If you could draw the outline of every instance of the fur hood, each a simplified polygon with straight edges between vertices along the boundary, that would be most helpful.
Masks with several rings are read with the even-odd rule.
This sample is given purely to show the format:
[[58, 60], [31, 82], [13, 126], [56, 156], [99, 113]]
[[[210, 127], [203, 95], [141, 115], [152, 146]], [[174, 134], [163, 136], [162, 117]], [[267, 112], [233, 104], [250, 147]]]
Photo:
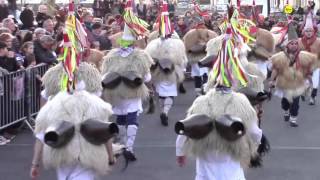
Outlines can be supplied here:
[[227, 114], [235, 116], [240, 118], [244, 124], [247, 132], [244, 136], [237, 140], [233, 142], [227, 141], [220, 136], [215, 129], [207, 136], [200, 140], [187, 139], [186, 143], [184, 145], [184, 151], [189, 155], [198, 157], [202, 157], [211, 152], [215, 152], [223, 154], [227, 154], [231, 156], [235, 161], [240, 161], [243, 166], [247, 166], [250, 161], [250, 157], [254, 156], [256, 152], [258, 144], [255, 141], [250, 135], [250, 130], [258, 121], [257, 117], [256, 112], [248, 100], [244, 95], [239, 93], [233, 92], [226, 94], [222, 92], [211, 89], [206, 95], [200, 96], [196, 99], [188, 111], [188, 116], [195, 114], [204, 114], [214, 119], [222, 115]]
[[43, 156], [43, 163], [46, 168], [58, 168], [65, 165], [72, 165], [79, 162], [83, 167], [91, 169], [100, 174], [106, 174], [109, 168], [108, 161], [108, 154], [105, 145], [93, 145], [86, 141], [80, 133], [80, 124], [86, 120], [91, 119], [95, 119], [104, 122], [108, 122], [112, 112], [111, 105], [105, 102], [100, 98], [85, 91], [75, 91], [72, 95], [66, 92], [60, 92], [40, 110], [35, 122], [35, 133], [40, 134], [46, 131], [48, 127], [60, 123], [62, 120], [70, 122], [75, 125], [75, 132], [73, 137], [69, 143], [65, 146], [60, 148], [52, 148], [44, 143]]

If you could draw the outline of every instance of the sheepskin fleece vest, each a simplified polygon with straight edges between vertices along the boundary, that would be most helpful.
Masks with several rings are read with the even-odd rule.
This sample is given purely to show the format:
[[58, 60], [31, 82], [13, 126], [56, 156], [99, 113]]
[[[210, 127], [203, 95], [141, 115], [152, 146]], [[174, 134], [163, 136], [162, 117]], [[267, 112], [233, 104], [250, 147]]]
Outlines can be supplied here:
[[300, 91], [295, 95], [302, 95], [298, 93], [302, 93], [304, 91], [302, 87], [305, 87], [305, 81], [307, 77], [313, 70], [314, 65], [316, 61], [316, 56], [312, 54], [305, 51], [301, 51], [298, 56], [298, 62], [295, 62], [291, 67], [290, 64], [290, 60], [284, 52], [280, 52], [271, 57], [272, 65], [273, 69], [277, 70], [278, 75], [276, 81], [276, 87], [285, 91], [288, 90], [294, 90], [296, 89]]
[[183, 41], [179, 39], [168, 38], [163, 40], [159, 38], [157, 38], [149, 43], [145, 50], [146, 50], [154, 60], [156, 62], [157, 60], [166, 59], [170, 60], [174, 66], [175, 69], [173, 73], [169, 74], [169, 75], [164, 73], [160, 68], [158, 64], [157, 68], [152, 72], [152, 81], [155, 83], [164, 82], [162, 81], [167, 81], [175, 83], [179, 83], [183, 81], [184, 79], [184, 67], [185, 67], [187, 63], [187, 59], [185, 51], [185, 47]]
[[[311, 53], [313, 53], [315, 56], [316, 54], [317, 60], [315, 64], [315, 68], [320, 68], [320, 38], [316, 38], [315, 42], [312, 42], [314, 43], [310, 45]], [[299, 38], [299, 46], [301, 50], [307, 51], [306, 48], [302, 42], [302, 40], [303, 39]]]
[[[241, 118], [244, 124], [246, 129], [251, 128], [253, 124], [258, 122], [256, 112], [248, 100], [244, 95], [239, 93], [233, 92], [226, 94], [215, 90], [217, 89], [211, 89], [206, 95], [200, 96], [195, 100], [190, 108], [189, 108], [187, 117], [193, 114], [205, 114], [214, 119], [225, 114], [229, 114]], [[250, 161], [250, 157], [254, 156], [256, 152], [258, 145], [254, 143], [254, 139], [253, 141], [247, 133], [242, 137], [234, 142], [230, 142], [222, 138], [214, 128], [212, 132], [208, 134], [209, 135], [200, 140], [194, 140], [188, 138], [183, 148], [188, 155], [197, 157], [201, 157], [213, 151], [218, 153], [230, 155], [235, 161], [240, 161], [243, 167], [246, 167]]]
[[[153, 63], [151, 56], [143, 50], [139, 49], [134, 49], [132, 53], [128, 57], [123, 57], [118, 54], [119, 49], [112, 49], [105, 57], [102, 66], [102, 74], [104, 75], [108, 73], [115, 72], [119, 73], [120, 75], [128, 71], [133, 71], [139, 75], [143, 78], [150, 72], [150, 68]], [[111, 90], [109, 89], [103, 89], [103, 98], [104, 100], [113, 104], [113, 97], [119, 97], [123, 99], [127, 99], [138, 98], [146, 99], [148, 97], [149, 91], [145, 84], [135, 89], [131, 89], [126, 86], [122, 83], [116, 88]]]
[[[99, 71], [92, 65], [88, 63], [84, 62], [81, 62], [75, 73], [75, 78], [76, 82], [84, 81], [85, 85], [85, 90], [91, 93], [95, 93], [103, 91], [102, 90], [101, 79], [101, 75]], [[60, 63], [52, 67], [46, 72], [42, 78], [42, 81], [45, 88], [46, 93], [47, 97], [56, 95], [61, 89], [61, 80], [63, 76], [63, 75], [67, 75], [63, 67], [62, 63]]]
[[80, 124], [89, 119], [94, 119], [103, 122], [108, 122], [112, 112], [111, 105], [105, 102], [100, 98], [85, 91], [77, 91], [72, 94], [65, 92], [60, 92], [40, 110], [35, 122], [35, 133], [44, 133], [48, 127], [53, 126], [63, 121], [71, 122], [75, 127], [75, 132], [73, 137], [69, 143], [65, 146], [60, 148], [52, 148], [44, 143], [43, 156], [43, 163], [46, 168], [58, 168], [65, 165], [73, 165], [76, 163], [80, 163], [83, 167], [92, 169], [93, 170], [100, 174], [106, 174], [109, 168], [108, 161], [108, 154], [105, 145], [93, 145], [86, 141], [80, 133]]

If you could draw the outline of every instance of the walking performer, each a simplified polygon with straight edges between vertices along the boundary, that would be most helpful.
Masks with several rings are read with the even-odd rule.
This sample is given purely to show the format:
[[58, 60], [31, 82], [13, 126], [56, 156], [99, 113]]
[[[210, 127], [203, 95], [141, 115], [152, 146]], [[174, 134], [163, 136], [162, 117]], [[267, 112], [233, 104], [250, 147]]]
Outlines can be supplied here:
[[[316, 55], [318, 60], [317, 62], [319, 62], [320, 48], [320, 40], [317, 36], [317, 28], [313, 22], [313, 18], [311, 13], [309, 13], [306, 18], [306, 22], [303, 31], [303, 37], [299, 39], [299, 46], [301, 50], [307, 51]], [[319, 78], [320, 74], [319, 63], [317, 63], [317, 68], [313, 71], [312, 76], [312, 90], [309, 104], [311, 105], [315, 105], [315, 97], [317, 96], [317, 92], [319, 84]]]
[[108, 150], [108, 140], [118, 133], [118, 128], [116, 124], [109, 122], [109, 118], [112, 114], [111, 105], [105, 102], [97, 96], [89, 93], [83, 89], [79, 89], [77, 77], [80, 77], [75, 72], [79, 71], [80, 51], [83, 45], [77, 39], [80, 32], [75, 29], [75, 25], [79, 23], [75, 18], [73, 14], [73, 3], [70, 3], [69, 13], [63, 46], [67, 56], [62, 55], [63, 65], [65, 72], [62, 77], [58, 77], [54, 80], [60, 79], [61, 89], [56, 95], [42, 107], [37, 116], [35, 123], [35, 134], [37, 139], [35, 144], [31, 170], [30, 174], [32, 179], [38, 179], [40, 164], [47, 168], [55, 168], [57, 171], [57, 180], [64, 180], [68, 179], [77, 180], [94, 180], [97, 176], [106, 174], [109, 170], [109, 164], [111, 156]]
[[284, 120], [290, 122], [290, 126], [294, 127], [298, 126], [297, 122], [297, 118], [299, 109], [299, 101], [300, 97], [304, 92], [308, 86], [306, 83], [307, 80], [311, 82], [311, 74], [314, 68], [317, 59], [315, 55], [310, 53], [306, 51], [301, 51], [298, 44], [298, 37], [295, 29], [292, 23], [289, 21], [288, 30], [288, 43], [285, 50], [274, 55], [270, 59], [272, 63], [272, 67], [271, 68], [272, 72], [271, 76], [270, 87], [276, 87], [275, 94], [282, 98], [281, 103], [282, 108], [284, 111]]
[[171, 38], [173, 31], [169, 18], [169, 14], [167, 8], [167, 4], [164, 0], [162, 10], [159, 27], [160, 38], [155, 39], [148, 44], [145, 50], [150, 54], [155, 62], [151, 69], [152, 73], [152, 82], [155, 87], [155, 90], [159, 96], [159, 102], [161, 110], [160, 118], [163, 126], [168, 126], [168, 114], [170, 110], [173, 105], [174, 97], [178, 96], [178, 86], [183, 82], [184, 78], [184, 71], [187, 61], [187, 59], [185, 51], [185, 47], [183, 41], [179, 39]]
[[208, 76], [208, 68], [206, 67], [199, 67], [198, 63], [206, 54], [205, 50], [207, 42], [211, 39], [218, 36], [214, 31], [209, 30], [205, 28], [204, 23], [201, 16], [200, 18], [199, 16], [200, 20], [195, 28], [188, 31], [183, 38], [184, 43], [186, 48], [187, 55], [189, 64], [191, 65], [191, 75], [194, 79], [195, 87], [196, 94], [199, 95], [203, 94], [203, 87], [201, 86], [207, 82]]
[[102, 82], [103, 88], [103, 94], [102, 96], [104, 100], [112, 104], [114, 113], [117, 117], [117, 123], [119, 127], [119, 131], [120, 143], [127, 147], [123, 154], [131, 161], [135, 161], [136, 159], [133, 149], [134, 144], [139, 125], [138, 116], [142, 111], [142, 100], [145, 100], [149, 95], [149, 90], [145, 83], [151, 80], [150, 68], [153, 63], [151, 56], [143, 50], [134, 47], [134, 43], [137, 38], [145, 36], [148, 32], [147, 28], [148, 24], [133, 14], [131, 5], [132, 1], [130, 0], [127, 2], [124, 14], [124, 18], [125, 24], [123, 36], [119, 41], [121, 48], [117, 48], [110, 51], [104, 58], [102, 69], [103, 78]]
[[[189, 109], [186, 119], [180, 121], [176, 123], [175, 130], [178, 135], [176, 142], [176, 149], [177, 161], [180, 166], [186, 165], [186, 156], [192, 156], [196, 158], [196, 175], [195, 180], [206, 180], [210, 179], [229, 180], [234, 179], [241, 180], [245, 180], [244, 171], [243, 169], [249, 166], [252, 158], [257, 156], [257, 150], [262, 136], [262, 132], [259, 128], [257, 114], [246, 97], [242, 94], [232, 90], [232, 86], [245, 86], [247, 82], [244, 71], [241, 67], [239, 60], [235, 58], [233, 49], [237, 47], [233, 42], [234, 34], [231, 33], [231, 28], [228, 28], [224, 37], [222, 45], [218, 58], [214, 63], [211, 80], [216, 82], [215, 87], [206, 94], [197, 98]], [[236, 62], [236, 66], [231, 65]]]
[[[258, 41], [253, 37], [248, 35], [250, 30], [254, 28], [256, 25], [247, 20], [238, 18], [239, 14], [237, 9], [229, 8], [229, 13], [233, 12], [231, 18], [231, 26], [233, 31], [236, 36], [237, 44], [237, 48], [235, 48], [234, 52], [241, 63], [242, 67], [248, 75], [247, 78], [248, 82], [246, 88], [240, 87], [233, 87], [233, 90], [242, 92], [246, 94], [250, 100], [253, 98], [262, 98], [260, 97], [253, 97], [253, 95], [257, 95], [259, 93], [265, 97], [264, 89], [264, 85], [263, 83], [266, 78], [266, 74], [262, 73], [262, 71], [257, 64], [248, 61], [247, 57], [248, 53], [252, 50], [247, 43], [254, 43]], [[206, 50], [207, 54], [204, 58], [200, 60], [199, 64], [209, 67], [213, 67], [212, 63], [214, 63], [217, 58], [223, 43], [224, 38], [224, 34], [209, 40], [206, 46]], [[205, 92], [209, 91], [210, 89], [214, 87], [216, 82], [212, 81], [208, 81], [205, 87]], [[225, 32], [228, 22], [225, 21], [220, 27], [222, 32]], [[212, 72], [209, 76], [209, 80], [212, 74]], [[242, 20], [242, 24], [238, 23]], [[263, 49], [260, 46], [259, 49]]]

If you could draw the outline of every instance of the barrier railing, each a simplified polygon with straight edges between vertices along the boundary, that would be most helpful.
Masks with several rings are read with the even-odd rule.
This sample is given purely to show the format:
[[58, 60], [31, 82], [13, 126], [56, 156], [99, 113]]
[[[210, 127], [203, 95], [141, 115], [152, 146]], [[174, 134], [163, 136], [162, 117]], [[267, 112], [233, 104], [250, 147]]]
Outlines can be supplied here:
[[33, 67], [7, 74], [0, 75], [0, 130], [15, 124], [19, 122], [23, 121], [32, 129], [31, 123], [40, 108], [41, 77], [42, 77], [49, 67], [48, 65], [38, 65]]

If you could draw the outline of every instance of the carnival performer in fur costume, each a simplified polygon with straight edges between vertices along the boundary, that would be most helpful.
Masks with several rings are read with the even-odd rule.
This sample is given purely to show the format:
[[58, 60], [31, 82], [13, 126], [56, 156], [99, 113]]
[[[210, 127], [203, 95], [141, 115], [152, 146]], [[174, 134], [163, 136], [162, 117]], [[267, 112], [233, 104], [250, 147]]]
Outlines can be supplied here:
[[248, 60], [251, 62], [255, 63], [264, 75], [265, 76], [267, 76], [268, 72], [267, 68], [269, 63], [268, 60], [274, 53], [275, 49], [275, 41], [273, 37], [272, 33], [264, 29], [255, 27], [250, 28], [250, 33], [254, 38], [255, 36], [255, 42], [249, 45], [251, 47], [251, 51], [248, 55]]
[[204, 67], [200, 68], [198, 64], [198, 62], [206, 55], [205, 48], [206, 50], [206, 45], [209, 40], [217, 36], [217, 34], [213, 31], [203, 28], [195, 28], [197, 29], [192, 29], [187, 32], [183, 38], [183, 40], [185, 44], [188, 60], [189, 64], [191, 64], [191, 75], [194, 79], [195, 85], [195, 90], [197, 94], [197, 95], [201, 95], [203, 92], [202, 85], [206, 83], [207, 82], [207, 78], [208, 68]]
[[155, 62], [152, 68], [152, 82], [159, 97], [159, 102], [161, 110], [160, 118], [163, 126], [168, 126], [168, 114], [173, 104], [174, 99], [178, 94], [178, 85], [182, 83], [184, 79], [184, 69], [187, 63], [187, 59], [185, 51], [185, 47], [183, 41], [179, 39], [171, 38], [173, 31], [169, 18], [169, 14], [167, 8], [167, 3], [163, 2], [159, 28], [160, 37], [150, 42], [146, 48], [146, 52], [150, 54]]
[[[103, 175], [107, 173], [109, 169], [110, 158], [113, 162], [113, 155], [109, 151], [110, 145], [107, 141], [119, 132], [116, 124], [109, 122], [109, 118], [112, 114], [111, 105], [105, 102], [97, 96], [84, 90], [86, 89], [76, 87], [89, 85], [87, 89], [94, 90], [98, 89], [96, 85], [88, 84], [89, 80], [84, 76], [92, 74], [89, 67], [89, 72], [84, 73], [83, 68], [81, 74], [79, 71], [79, 55], [83, 44], [78, 41], [80, 33], [76, 31], [82, 26], [75, 30], [76, 24], [80, 23], [75, 18], [73, 12], [73, 3], [70, 3], [70, 10], [64, 36], [63, 49], [64, 54], [61, 57], [62, 63], [52, 69], [50, 73], [44, 78], [44, 82], [48, 84], [46, 91], [52, 98], [43, 106], [37, 116], [35, 123], [35, 134], [37, 139], [35, 145], [31, 171], [31, 175], [32, 179], [36, 179], [39, 175], [40, 160], [45, 168], [55, 168], [57, 171], [57, 180], [71, 179], [78, 180], [82, 179], [93, 180], [99, 175]], [[60, 83], [60, 92], [56, 92], [56, 86]], [[56, 78], [53, 78], [52, 72], [55, 72]], [[98, 79], [93, 76], [92, 79], [94, 81]], [[76, 80], [78, 77], [81, 81]]]
[[149, 90], [145, 83], [151, 80], [150, 68], [153, 63], [153, 61], [149, 54], [143, 50], [134, 47], [134, 43], [136, 38], [147, 35], [147, 24], [132, 13], [131, 0], [127, 2], [124, 15], [125, 25], [123, 36], [120, 40], [121, 48], [111, 50], [104, 58], [102, 69], [103, 78], [102, 82], [103, 86], [103, 94], [102, 96], [104, 100], [112, 104], [114, 113], [117, 117], [117, 124], [119, 125], [120, 135], [120, 142], [126, 146], [125, 155], [129, 160], [133, 161], [137, 160], [133, 151], [133, 147], [139, 125], [138, 116], [142, 111], [142, 100], [146, 99], [149, 95]]
[[[236, 58], [238, 58], [244, 71], [248, 74], [246, 77], [248, 81], [246, 88], [248, 91], [248, 88], [251, 92], [260, 93], [258, 92], [264, 93], [264, 85], [263, 83], [266, 78], [266, 73], [263, 73], [261, 69], [258, 66], [258, 65], [252, 62], [248, 62], [247, 58], [248, 54], [252, 50], [247, 43], [254, 42], [261, 42], [249, 36], [248, 33], [255, 25], [251, 23], [250, 27], [244, 27], [237, 22], [242, 21], [246, 21], [242, 19], [239, 21], [237, 9], [229, 8], [229, 13], [231, 17], [230, 21], [232, 26], [232, 29], [237, 38], [235, 40], [236, 48], [233, 50]], [[207, 66], [212, 68], [215, 61], [218, 58], [220, 50], [222, 47], [224, 38], [224, 34], [210, 40], [206, 46], [206, 50], [207, 54], [204, 58], [200, 60], [199, 64], [202, 66]], [[205, 87], [205, 92], [209, 91], [209, 90], [215, 86], [216, 82], [214, 81], [208, 81]], [[220, 27], [223, 33], [226, 29], [226, 20]], [[242, 91], [242, 86], [241, 88], [237, 87], [231, 87], [236, 91]], [[209, 76], [209, 79], [214, 80], [210, 76], [214, 75], [212, 72]], [[256, 49], [263, 49], [260, 46]], [[241, 29], [242, 31], [238, 30]]]
[[32, 171], [31, 176], [35, 177], [39, 175], [39, 167], [41, 159], [45, 168], [53, 168], [57, 169], [58, 180], [73, 179], [79, 179], [94, 180], [97, 174], [103, 175], [107, 173], [109, 169], [109, 159], [107, 149], [107, 142], [118, 130], [116, 124], [109, 124], [109, 118], [112, 114], [111, 105], [105, 102], [98, 97], [82, 90], [71, 93], [67, 92], [60, 92], [41, 109], [36, 120], [35, 130], [37, 141], [35, 148], [35, 153], [32, 164]]
[[316, 55], [317, 57], [316, 69], [313, 71], [312, 76], [312, 90], [309, 104], [314, 106], [315, 102], [315, 98], [317, 95], [319, 83], [319, 79], [320, 73], [319, 65], [320, 45], [320, 38], [317, 38], [317, 31], [318, 31], [316, 26], [314, 26], [313, 21], [311, 14], [308, 14], [307, 17], [304, 29], [303, 30], [303, 37], [299, 39], [299, 46], [301, 50], [307, 51]]
[[[234, 45], [232, 41], [233, 35], [228, 27], [227, 33], [223, 38], [223, 44], [219, 54], [218, 59], [214, 62], [213, 71], [214, 76], [212, 77], [216, 83], [214, 88], [210, 90], [207, 94], [197, 98], [189, 109], [186, 119], [178, 122], [175, 127], [175, 130], [178, 135], [176, 143], [176, 152], [178, 164], [181, 166], [185, 165], [186, 156], [191, 156], [196, 158], [196, 180], [206, 180], [210, 179], [229, 180], [237, 179], [238, 180], [245, 180], [243, 169], [249, 166], [252, 157], [256, 156], [257, 149], [260, 143], [262, 132], [258, 127], [258, 120], [256, 112], [248, 100], [243, 94], [234, 92], [231, 87], [240, 85], [245, 86], [247, 82], [244, 76], [235, 76], [239, 71], [243, 72], [240, 66], [238, 59], [234, 59], [233, 51], [226, 51], [228, 47], [233, 49]], [[232, 63], [238, 63], [234, 67]], [[233, 73], [232, 77], [227, 73]]]
[[284, 121], [290, 121], [290, 125], [293, 127], [298, 127], [297, 120], [299, 106], [299, 101], [300, 97], [304, 92], [308, 85], [306, 85], [306, 80], [311, 81], [311, 74], [313, 70], [314, 65], [316, 61], [316, 56], [312, 54], [305, 51], [302, 51], [299, 49], [298, 38], [295, 30], [291, 23], [289, 23], [288, 36], [288, 43], [285, 50], [274, 55], [270, 59], [272, 62], [272, 71], [271, 78], [270, 87], [274, 87], [274, 86], [278, 89], [275, 93], [282, 97], [281, 105], [284, 112]]

